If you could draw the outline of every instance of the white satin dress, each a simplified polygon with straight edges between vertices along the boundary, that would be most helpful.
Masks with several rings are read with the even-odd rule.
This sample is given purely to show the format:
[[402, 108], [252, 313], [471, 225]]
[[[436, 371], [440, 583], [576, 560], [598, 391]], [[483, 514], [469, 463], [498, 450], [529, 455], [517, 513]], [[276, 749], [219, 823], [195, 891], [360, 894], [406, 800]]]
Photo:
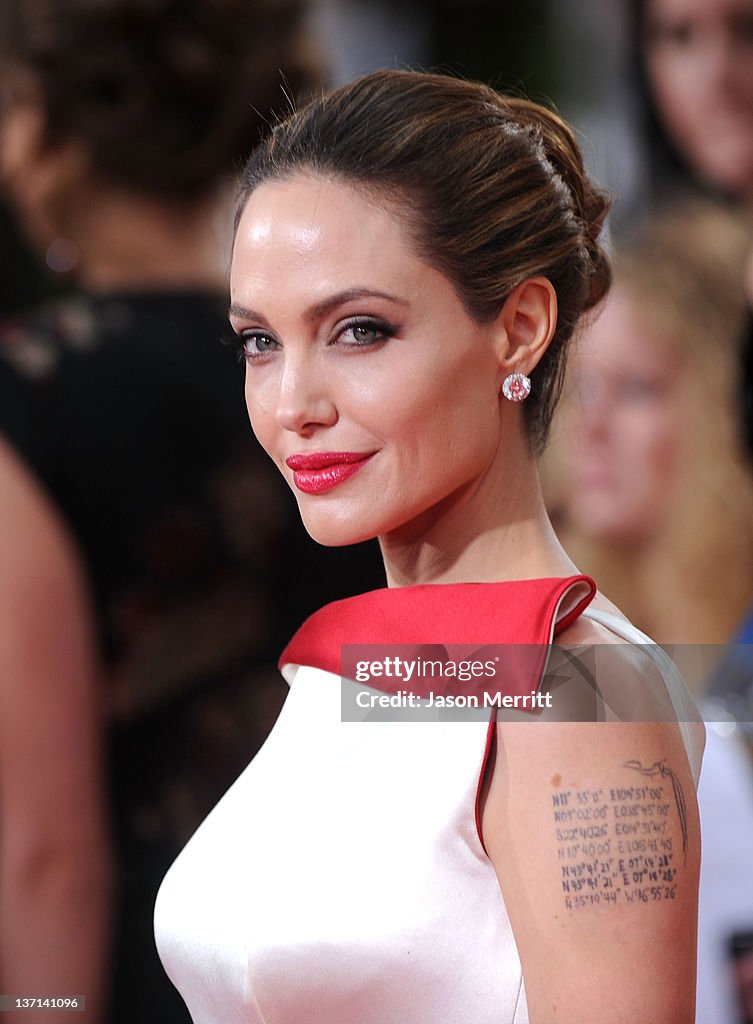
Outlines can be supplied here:
[[[488, 721], [342, 722], [339, 644], [388, 637], [408, 641], [550, 643], [555, 633], [584, 613], [632, 642], [646, 643], [649, 639], [616, 617], [585, 610], [596, 589], [587, 577], [569, 579], [420, 587], [383, 591], [328, 606], [306, 623], [281, 660], [291, 690], [279, 718], [262, 749], [192, 837], [162, 883], [155, 910], [156, 941], [166, 971], [183, 996], [195, 1024], [520, 1024], [528, 1020], [520, 961], [499, 884], [478, 832], [477, 799], [490, 730]], [[679, 676], [666, 681], [681, 720], [686, 696]], [[696, 779], [700, 757], [686, 740]]]

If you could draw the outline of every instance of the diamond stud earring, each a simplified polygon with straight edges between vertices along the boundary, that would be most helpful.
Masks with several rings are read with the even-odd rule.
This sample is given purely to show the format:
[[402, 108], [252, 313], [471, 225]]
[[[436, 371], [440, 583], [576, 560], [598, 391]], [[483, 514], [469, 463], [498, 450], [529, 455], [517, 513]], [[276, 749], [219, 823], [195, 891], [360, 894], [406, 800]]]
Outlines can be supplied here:
[[522, 373], [515, 372], [508, 375], [505, 379], [502, 385], [502, 392], [505, 398], [513, 402], [520, 402], [525, 400], [531, 392], [531, 381], [529, 377]]

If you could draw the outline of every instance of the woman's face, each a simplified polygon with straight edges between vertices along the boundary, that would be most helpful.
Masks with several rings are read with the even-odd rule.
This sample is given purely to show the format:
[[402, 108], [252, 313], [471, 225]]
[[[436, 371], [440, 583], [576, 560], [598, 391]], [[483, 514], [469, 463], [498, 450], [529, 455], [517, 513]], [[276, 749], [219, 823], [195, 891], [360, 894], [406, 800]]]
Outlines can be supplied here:
[[626, 289], [616, 285], [600, 314], [582, 338], [573, 365], [574, 392], [567, 434], [572, 448], [568, 462], [573, 484], [569, 511], [575, 527], [587, 536], [619, 543], [633, 543], [648, 540], [660, 529], [668, 512], [673, 478], [676, 473], [690, 403], [686, 365], [679, 362], [671, 343], [639, 313], [640, 307]]
[[480, 326], [469, 316], [449, 281], [413, 253], [399, 217], [350, 187], [301, 175], [290, 180], [264, 183], [249, 198], [238, 227], [231, 274], [231, 320], [246, 349], [246, 401], [255, 433], [296, 494], [305, 527], [321, 544], [341, 545], [415, 526], [419, 536], [451, 505], [470, 498], [494, 461], [500, 435], [499, 369], [493, 328]]
[[699, 176], [717, 187], [741, 197], [753, 197], [753, 0], [647, 0], [645, 21], [645, 42], [648, 74], [658, 110], [668, 134], [679, 151]]

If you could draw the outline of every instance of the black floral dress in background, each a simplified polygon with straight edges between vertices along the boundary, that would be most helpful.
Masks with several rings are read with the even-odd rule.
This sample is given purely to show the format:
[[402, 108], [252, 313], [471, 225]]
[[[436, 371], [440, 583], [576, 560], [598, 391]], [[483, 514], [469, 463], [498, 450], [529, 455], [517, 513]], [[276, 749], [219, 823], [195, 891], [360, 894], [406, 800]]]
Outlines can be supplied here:
[[304, 617], [325, 602], [384, 584], [376, 548], [322, 550], [305, 535], [287, 487], [252, 435], [243, 399], [243, 373], [233, 353], [218, 340], [228, 332], [222, 297], [189, 292], [78, 297], [59, 302], [34, 318], [0, 328], [0, 429], [39, 478], [72, 531], [86, 565], [96, 611], [109, 730], [107, 750], [113, 827], [119, 864], [119, 884], [110, 1021], [137, 1024], [188, 1022], [184, 1005], [162, 972], [152, 938], [152, 911], [159, 882], [185, 842], [265, 739], [285, 696], [275, 664], [280, 651]]

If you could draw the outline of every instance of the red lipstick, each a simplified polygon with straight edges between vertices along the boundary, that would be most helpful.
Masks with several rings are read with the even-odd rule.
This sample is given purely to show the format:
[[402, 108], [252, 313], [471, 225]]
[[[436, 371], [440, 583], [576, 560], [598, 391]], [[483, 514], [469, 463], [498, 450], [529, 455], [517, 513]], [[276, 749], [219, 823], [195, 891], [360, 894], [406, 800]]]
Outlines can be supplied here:
[[317, 494], [326, 492], [355, 475], [367, 462], [375, 452], [317, 452], [313, 453], [292, 455], [286, 459], [286, 465], [293, 470], [294, 485], [304, 493]]

